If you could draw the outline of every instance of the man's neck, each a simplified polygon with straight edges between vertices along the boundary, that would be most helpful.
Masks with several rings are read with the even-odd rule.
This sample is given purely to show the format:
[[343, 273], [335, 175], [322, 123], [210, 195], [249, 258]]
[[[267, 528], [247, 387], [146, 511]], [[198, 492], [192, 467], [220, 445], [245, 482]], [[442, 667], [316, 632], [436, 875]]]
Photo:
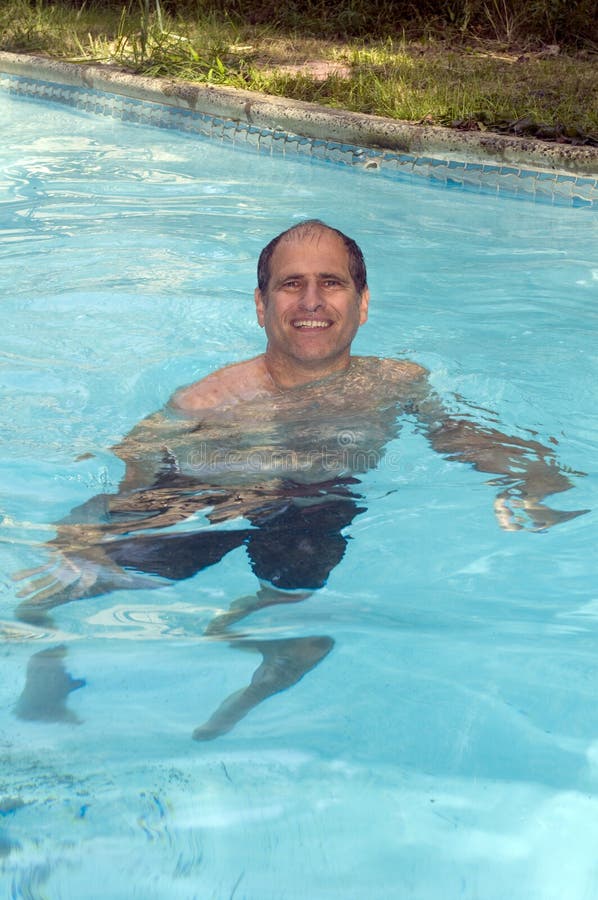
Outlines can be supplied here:
[[281, 361], [266, 351], [263, 356], [263, 360], [266, 371], [274, 387], [279, 390], [287, 390], [314, 382], [336, 374], [340, 374], [349, 370], [351, 363], [351, 358], [349, 354], [329, 364], [324, 364], [320, 361], [303, 364], [296, 361], [290, 366], [287, 360]]

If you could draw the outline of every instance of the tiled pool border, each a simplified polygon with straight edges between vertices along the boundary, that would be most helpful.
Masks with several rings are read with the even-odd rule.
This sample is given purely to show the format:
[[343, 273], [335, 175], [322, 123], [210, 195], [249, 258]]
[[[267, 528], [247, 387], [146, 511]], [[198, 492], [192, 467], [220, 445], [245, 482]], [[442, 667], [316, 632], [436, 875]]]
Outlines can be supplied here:
[[[566, 167], [593, 168], [594, 157], [598, 169], [598, 153], [593, 147], [582, 153], [547, 153], [545, 145], [539, 148], [540, 155], [549, 157], [551, 167], [493, 161], [488, 152], [479, 153], [480, 143], [448, 137], [447, 146], [421, 153], [405, 152], [391, 148], [364, 146], [344, 140], [297, 133], [278, 126], [275, 119], [289, 120], [288, 110], [299, 111], [296, 121], [305, 123], [304, 132], [344, 134], [375, 118], [321, 109], [310, 104], [296, 104], [246, 92], [167, 82], [133, 76], [89, 66], [81, 67], [53, 61], [0, 53], [0, 88], [10, 93], [65, 104], [74, 108], [131, 122], [177, 130], [229, 143], [250, 146], [261, 152], [300, 156], [343, 164], [385, 174], [403, 173], [441, 182], [447, 186], [520, 195], [560, 204], [598, 208], [598, 178], [591, 174], [555, 169], [555, 161]], [[500, 143], [501, 156], [518, 157], [529, 144], [507, 139]], [[391, 134], [387, 143], [393, 143], [392, 127], [400, 129], [400, 124], [389, 122]], [[273, 106], [268, 125], [264, 123], [269, 106]], [[448, 129], [435, 129], [436, 144], [442, 143], [437, 134]], [[499, 136], [493, 136], [492, 145], [496, 147]]]

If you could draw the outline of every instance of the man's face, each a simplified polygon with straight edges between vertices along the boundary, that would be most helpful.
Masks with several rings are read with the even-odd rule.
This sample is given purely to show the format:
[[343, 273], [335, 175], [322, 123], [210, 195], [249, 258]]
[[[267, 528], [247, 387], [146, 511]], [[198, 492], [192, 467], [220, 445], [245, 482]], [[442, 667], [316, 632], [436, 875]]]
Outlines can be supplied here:
[[312, 229], [306, 233], [296, 232], [281, 240], [275, 249], [271, 259], [269, 285], [264, 295], [257, 288], [255, 295], [258, 323], [265, 328], [268, 340], [268, 353], [287, 366], [300, 365], [334, 369], [349, 359], [351, 343], [360, 325], [366, 321], [369, 297], [367, 289], [360, 295], [356, 289], [349, 268], [349, 257], [343, 241], [334, 232], [324, 229]]

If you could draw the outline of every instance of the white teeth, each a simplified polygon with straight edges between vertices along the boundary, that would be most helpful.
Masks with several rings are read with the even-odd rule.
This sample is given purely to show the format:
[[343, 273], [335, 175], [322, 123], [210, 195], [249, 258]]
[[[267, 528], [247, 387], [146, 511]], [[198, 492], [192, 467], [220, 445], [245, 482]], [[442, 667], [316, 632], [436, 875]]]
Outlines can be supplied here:
[[294, 327], [299, 328], [325, 328], [329, 327], [330, 322], [319, 320], [297, 320], [292, 323]]

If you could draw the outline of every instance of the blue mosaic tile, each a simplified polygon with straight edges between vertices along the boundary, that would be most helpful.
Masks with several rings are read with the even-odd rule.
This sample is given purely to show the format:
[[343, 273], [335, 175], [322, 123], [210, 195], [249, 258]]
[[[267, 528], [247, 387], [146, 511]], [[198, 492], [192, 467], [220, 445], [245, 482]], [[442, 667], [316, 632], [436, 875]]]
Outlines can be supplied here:
[[517, 172], [517, 169], [509, 170], [513, 174], [505, 174], [505, 171], [501, 172], [499, 185], [501, 190], [507, 190], [510, 192], [517, 193], [519, 189], [519, 180]]
[[537, 171], [525, 169], [520, 169], [518, 177], [521, 179], [529, 179], [535, 181], [539, 173]]
[[303, 157], [311, 157], [311, 143], [307, 140], [303, 141], [299, 141], [296, 148], [290, 147], [286, 148], [291, 151], [290, 152]]
[[11, 94], [52, 101], [98, 115], [109, 116], [128, 122], [192, 133], [210, 139], [252, 147], [260, 152], [309, 157], [317, 161], [353, 166], [392, 177], [425, 178], [450, 187], [531, 198], [544, 202], [558, 202], [576, 206], [598, 208], [598, 178], [554, 173], [508, 165], [499, 165], [483, 162], [450, 160], [427, 155], [418, 157], [405, 153], [365, 148], [339, 141], [307, 138], [287, 133], [277, 128], [270, 129], [190, 110], [105, 92], [94, 91], [86, 87], [61, 84], [0, 72], [0, 88]]
[[572, 205], [575, 207], [596, 207], [596, 201], [588, 199], [575, 195], [572, 198]]
[[327, 142], [319, 140], [318, 141], [314, 140], [312, 143], [312, 157], [317, 159], [326, 160], [328, 157]]
[[448, 173], [446, 166], [439, 168], [433, 167], [435, 166], [430, 166], [429, 177], [431, 180], [445, 184], [447, 183], [447, 179]]
[[[387, 154], [381, 159], [377, 160], [379, 167], [385, 171], [394, 172], [398, 170], [400, 165], [399, 158], [395, 155], [391, 154]], [[359, 164], [363, 165], [364, 161]]]
[[448, 167], [448, 160], [440, 159], [432, 157], [417, 157], [417, 164], [427, 166], [432, 169], [438, 167]]
[[559, 195], [565, 197], [570, 198], [575, 194], [576, 186], [574, 180], [570, 180], [568, 181], [564, 181], [559, 183]]
[[338, 144], [334, 147], [329, 146], [327, 149], [327, 158], [334, 162], [345, 164], [352, 164], [353, 161], [352, 154], [342, 150]]

